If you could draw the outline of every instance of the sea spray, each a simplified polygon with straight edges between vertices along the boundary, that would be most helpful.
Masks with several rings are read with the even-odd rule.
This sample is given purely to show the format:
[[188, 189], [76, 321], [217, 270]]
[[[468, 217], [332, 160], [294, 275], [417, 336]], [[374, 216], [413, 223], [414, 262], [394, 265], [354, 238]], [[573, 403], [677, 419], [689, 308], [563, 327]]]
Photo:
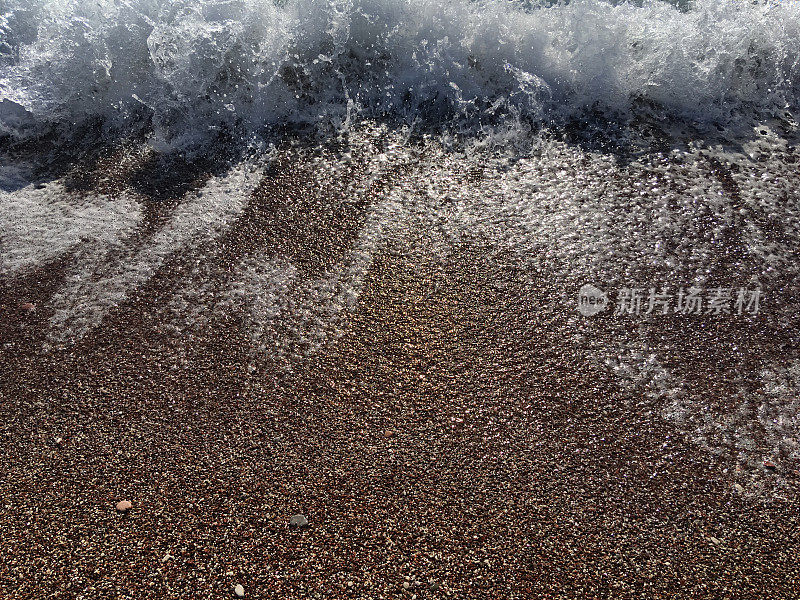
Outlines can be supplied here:
[[650, 103], [663, 113], [703, 121], [724, 121], [743, 108], [773, 112], [796, 106], [800, 81], [800, 3], [699, 0], [681, 9], [657, 0], [635, 3], [586, 0], [544, 6], [503, 1], [361, 0], [247, 0], [187, 2], [150, 0], [33, 2], [15, 1], [0, 3], [0, 132], [18, 138], [58, 124], [69, 129], [88, 120], [114, 130], [146, 124], [157, 149], [185, 148], [221, 135], [256, 134], [270, 127], [305, 127], [324, 133], [343, 133], [359, 118], [385, 119], [477, 137], [581, 115], [590, 110], [625, 115], [639, 102]]

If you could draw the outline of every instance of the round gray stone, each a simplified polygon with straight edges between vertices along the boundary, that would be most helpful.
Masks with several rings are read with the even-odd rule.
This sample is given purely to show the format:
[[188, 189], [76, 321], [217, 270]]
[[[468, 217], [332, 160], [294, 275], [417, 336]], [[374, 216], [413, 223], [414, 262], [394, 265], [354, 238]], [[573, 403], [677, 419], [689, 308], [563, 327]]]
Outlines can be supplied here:
[[297, 528], [304, 528], [309, 526], [308, 519], [304, 515], [298, 514], [291, 517], [290, 523], [290, 527]]

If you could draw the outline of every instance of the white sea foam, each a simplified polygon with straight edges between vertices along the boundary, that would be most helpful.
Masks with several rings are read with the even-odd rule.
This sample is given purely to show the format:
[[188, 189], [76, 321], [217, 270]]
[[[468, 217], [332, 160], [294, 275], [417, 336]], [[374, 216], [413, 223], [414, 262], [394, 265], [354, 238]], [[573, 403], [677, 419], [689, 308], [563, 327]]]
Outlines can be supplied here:
[[388, 230], [402, 223], [404, 217], [401, 205], [390, 197], [377, 206], [373, 207], [353, 247], [333, 268], [318, 276], [306, 277], [289, 261], [282, 257], [268, 256], [257, 256], [243, 265], [218, 308], [234, 305], [245, 311], [245, 321], [254, 352], [290, 365], [295, 361], [318, 351], [326, 341], [336, 338], [340, 332], [339, 324], [343, 316], [354, 309], [363, 288], [364, 279], [371, 265], [376, 251]]
[[590, 107], [626, 112], [637, 97], [657, 102], [667, 111], [702, 119], [723, 117], [744, 103], [775, 109], [797, 104], [800, 81], [800, 2], [743, 2], [735, 0], [695, 0], [687, 12], [656, 0], [633, 3], [584, 0], [538, 8], [507, 1], [427, 0], [139, 0], [56, 1], [8, 0], [0, 6], [0, 130], [17, 135], [50, 121], [70, 123], [97, 116], [114, 125], [152, 117], [156, 146], [185, 146], [223, 128], [253, 130], [263, 125], [306, 124], [346, 130], [358, 116], [398, 118], [409, 123], [448, 123], [460, 132], [479, 133], [500, 122], [518, 123], [576, 113]]
[[189, 250], [204, 241], [215, 239], [229, 226], [247, 205], [250, 194], [260, 177], [245, 162], [226, 175], [212, 178], [200, 189], [188, 193], [165, 226], [156, 232], [152, 238], [134, 245], [109, 259], [105, 254], [97, 254], [92, 258], [83, 257], [75, 263], [64, 284], [50, 300], [55, 312], [50, 320], [52, 340], [58, 342], [79, 339], [101, 323], [110, 310], [128, 298], [130, 292], [147, 283], [168, 258], [177, 252]]
[[[250, 341], [254, 362], [267, 358], [289, 367], [296, 360], [314, 353], [340, 333], [340, 321], [355, 307], [374, 257], [402, 229], [409, 216], [403, 186], [404, 178], [397, 179], [388, 175], [387, 171], [401, 169], [413, 160], [414, 151], [402, 145], [402, 132], [390, 133], [381, 128], [352, 135], [348, 157], [306, 158], [315, 165], [315, 184], [329, 177], [345, 189], [349, 202], [367, 202], [363, 222], [337, 261], [320, 272], [306, 272], [289, 256], [275, 250], [262, 250], [246, 257], [232, 268], [205, 260], [197, 260], [184, 275], [185, 282], [165, 307], [170, 314], [169, 328], [175, 335], [185, 335], [187, 331], [200, 333], [213, 320], [223, 320], [232, 316], [242, 321]], [[374, 186], [384, 176], [388, 180], [385, 188], [376, 193]], [[376, 150], [375, 139], [385, 136], [383, 153]], [[341, 168], [353, 168], [343, 179], [338, 174]], [[314, 194], [313, 187], [299, 191], [303, 194]], [[337, 235], [334, 228], [327, 235]]]
[[73, 251], [85, 253], [89, 247], [94, 252], [104, 253], [112, 248], [118, 248], [140, 223], [142, 216], [138, 205], [129, 195], [113, 198], [101, 195], [78, 196], [66, 190], [60, 182], [53, 182], [37, 188], [31, 185], [12, 192], [0, 192], [0, 275], [9, 276], [59, 258]]
[[[775, 297], [786, 285], [795, 287], [800, 269], [796, 260], [800, 226], [796, 216], [800, 201], [785, 138], [760, 133], [736, 151], [713, 142], [704, 148], [675, 148], [663, 156], [646, 153], [623, 165], [607, 154], [587, 151], [574, 144], [542, 140], [531, 156], [513, 163], [502, 158], [431, 151], [424, 164], [403, 182], [406, 220], [435, 240], [424, 253], [451, 251], [465, 242], [519, 269], [520, 277], [531, 280], [531, 311], [547, 311], [558, 318], [572, 312], [566, 327], [576, 330], [591, 356], [626, 390], [640, 413], [667, 420], [700, 446], [731, 465], [746, 465], [750, 474], [763, 472], [762, 461], [771, 460], [783, 467], [799, 459], [798, 364], [766, 350], [758, 371], [731, 357], [741, 377], [720, 388], [709, 389], [674, 365], [689, 366], [693, 357], [683, 355], [675, 337], [688, 347], [715, 343], [713, 336], [697, 343], [698, 323], [681, 322], [687, 331], [675, 333], [671, 314], [653, 318], [619, 315], [597, 322], [577, 314], [573, 293], [585, 282], [596, 283], [613, 295], [622, 286], [712, 285], [721, 261], [734, 244], [724, 238], [736, 214], [745, 216], [745, 225], [736, 229], [744, 256], [736, 266], [724, 267], [722, 277], [745, 286], [760, 282], [770, 295], [758, 318], [778, 330], [794, 331], [798, 308], [785, 290], [782, 298]], [[727, 185], [710, 165], [715, 161], [732, 164]], [[724, 328], [743, 316], [733, 314], [717, 317]], [[546, 296], [539, 295], [542, 273], [547, 281]], [[479, 166], [482, 176], [471, 180], [469, 173]], [[767, 156], [766, 160], [752, 160], [750, 154]]]

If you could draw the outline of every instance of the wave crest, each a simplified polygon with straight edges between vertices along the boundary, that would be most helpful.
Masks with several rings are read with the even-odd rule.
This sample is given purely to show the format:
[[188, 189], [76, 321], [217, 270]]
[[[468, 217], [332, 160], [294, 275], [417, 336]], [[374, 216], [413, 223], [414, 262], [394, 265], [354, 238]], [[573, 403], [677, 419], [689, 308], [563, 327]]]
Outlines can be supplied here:
[[346, 131], [357, 117], [388, 117], [408, 123], [440, 125], [463, 132], [481, 132], [501, 124], [539, 121], [574, 115], [590, 108], [625, 113], [640, 98], [658, 104], [669, 113], [701, 120], [725, 118], [743, 104], [770, 109], [796, 105], [800, 83], [800, 3], [771, 1], [754, 4], [730, 0], [698, 0], [686, 11], [656, 0], [635, 4], [588, 0], [529, 8], [505, 1], [359, 0], [201, 0], [101, 0], [90, 3], [64, 0], [57, 2], [13, 1], [0, 4], [0, 131], [17, 137], [52, 124], [98, 119], [114, 128], [145, 122], [152, 124], [155, 145], [188, 146], [220, 131], [256, 131], [266, 126], [309, 125], [328, 131]]

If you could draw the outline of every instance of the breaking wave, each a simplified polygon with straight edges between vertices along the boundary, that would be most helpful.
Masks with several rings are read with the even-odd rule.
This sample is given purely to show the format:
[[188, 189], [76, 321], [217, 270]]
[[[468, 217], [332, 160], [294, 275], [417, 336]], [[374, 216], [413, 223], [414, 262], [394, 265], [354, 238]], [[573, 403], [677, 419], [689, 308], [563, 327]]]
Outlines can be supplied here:
[[726, 119], [744, 107], [773, 112], [796, 106], [800, 82], [800, 2], [699, 0], [680, 6], [655, 0], [634, 3], [584, 0], [569, 2], [530, 2], [445, 0], [64, 0], [3, 0], [0, 4], [0, 133], [17, 138], [57, 125], [73, 126], [88, 122], [114, 129], [146, 124], [155, 148], [185, 147], [224, 132], [256, 132], [271, 127], [308, 127], [328, 133], [346, 132], [358, 118], [387, 118], [412, 126], [440, 127], [457, 133], [480, 134], [502, 127], [516, 129], [591, 111], [625, 114], [642, 101], [673, 115], [704, 121]]

